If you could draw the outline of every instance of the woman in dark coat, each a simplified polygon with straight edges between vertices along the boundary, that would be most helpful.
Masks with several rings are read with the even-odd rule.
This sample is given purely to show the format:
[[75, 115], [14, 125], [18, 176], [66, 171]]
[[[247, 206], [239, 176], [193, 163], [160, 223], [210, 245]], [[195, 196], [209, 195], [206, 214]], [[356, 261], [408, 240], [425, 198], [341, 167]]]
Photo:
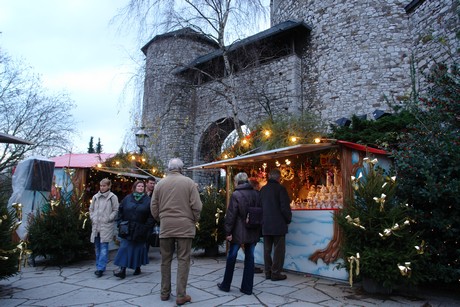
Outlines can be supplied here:
[[235, 176], [235, 190], [232, 194], [229, 206], [227, 209], [225, 219], [225, 230], [230, 246], [227, 257], [225, 272], [223, 282], [218, 284], [218, 288], [222, 291], [229, 292], [232, 280], [238, 251], [241, 245], [244, 244], [244, 251], [245, 255], [243, 276], [240, 291], [251, 296], [253, 290], [254, 268], [254, 251], [256, 244], [259, 240], [260, 236], [260, 228], [250, 228], [246, 227], [247, 208], [250, 206], [256, 206], [261, 207], [258, 192], [252, 188], [252, 186], [248, 181], [248, 175], [242, 171]]
[[120, 247], [114, 261], [115, 265], [120, 266], [120, 270], [113, 274], [122, 279], [126, 277], [126, 268], [136, 269], [132, 275], [139, 275], [141, 272], [140, 266], [149, 263], [148, 255], [145, 243], [154, 224], [154, 220], [150, 211], [150, 199], [145, 192], [145, 182], [137, 180], [134, 184], [132, 190], [134, 192], [126, 196], [121, 203], [119, 209], [119, 216], [118, 223], [128, 220], [128, 234], [121, 237]]

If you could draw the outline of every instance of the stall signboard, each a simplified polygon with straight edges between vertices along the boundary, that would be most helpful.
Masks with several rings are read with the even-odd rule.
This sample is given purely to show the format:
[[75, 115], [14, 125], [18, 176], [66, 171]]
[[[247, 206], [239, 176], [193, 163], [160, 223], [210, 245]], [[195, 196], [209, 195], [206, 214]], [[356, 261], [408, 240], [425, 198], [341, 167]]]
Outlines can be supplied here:
[[[188, 169], [199, 170], [223, 168], [227, 171], [227, 178], [241, 171], [247, 172], [251, 181], [257, 181], [260, 187], [265, 185], [269, 171], [275, 167], [281, 170], [281, 183], [288, 191], [291, 201], [292, 219], [286, 239], [286, 251], [284, 269], [304, 273], [343, 280], [348, 280], [348, 274], [345, 269], [339, 269], [338, 265], [344, 260], [340, 258], [339, 249], [341, 238], [340, 230], [334, 219], [334, 214], [345, 205], [345, 200], [353, 194], [349, 182], [351, 175], [358, 176], [362, 170], [364, 157], [378, 158], [380, 167], [389, 168], [391, 162], [385, 151], [349, 142], [333, 140], [335, 141], [316, 144], [304, 144], [272, 150], [200, 165]], [[263, 237], [255, 248], [255, 262], [263, 265]], [[244, 253], [240, 252], [238, 259], [244, 259]], [[231, 190], [229, 180], [227, 180], [227, 191]]]

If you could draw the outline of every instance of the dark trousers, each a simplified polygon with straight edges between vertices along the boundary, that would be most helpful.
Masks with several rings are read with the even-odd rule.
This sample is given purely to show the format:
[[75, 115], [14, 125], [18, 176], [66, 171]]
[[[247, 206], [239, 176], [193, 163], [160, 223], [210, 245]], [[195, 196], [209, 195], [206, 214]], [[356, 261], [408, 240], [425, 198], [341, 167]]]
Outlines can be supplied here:
[[[285, 235], [273, 236], [266, 235], [264, 238], [264, 256], [265, 274], [268, 276], [275, 276], [281, 274], [284, 265], [285, 253]], [[272, 256], [272, 248], [273, 250], [273, 259]]]
[[[252, 293], [254, 276], [254, 250], [257, 243], [248, 243], [244, 245], [244, 251], [245, 255], [243, 275], [241, 285], [241, 290], [246, 293]], [[225, 271], [223, 280], [221, 284], [221, 288], [225, 290], [229, 290], [232, 282], [237, 255], [241, 245], [239, 244], [231, 244], [228, 252]]]

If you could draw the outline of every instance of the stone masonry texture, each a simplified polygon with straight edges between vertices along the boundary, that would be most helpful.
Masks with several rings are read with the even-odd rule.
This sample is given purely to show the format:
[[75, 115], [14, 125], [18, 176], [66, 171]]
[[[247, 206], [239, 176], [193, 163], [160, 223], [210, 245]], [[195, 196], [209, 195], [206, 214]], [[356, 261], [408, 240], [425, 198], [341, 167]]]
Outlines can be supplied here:
[[[452, 63], [459, 60], [459, 42], [456, 33], [459, 29], [459, 0], [439, 0], [413, 1], [391, 0], [380, 1], [358, 0], [271, 0], [271, 26], [288, 20], [301, 21], [313, 29], [305, 39], [306, 44], [301, 51], [281, 56], [271, 61], [240, 70], [233, 76], [238, 104], [240, 121], [250, 126], [267, 116], [267, 102], [273, 114], [312, 112], [328, 125], [341, 117], [350, 117], [354, 114], [366, 116], [373, 120], [372, 113], [375, 109], [390, 111], [386, 100], [398, 103], [411, 92], [411, 63], [413, 58], [421, 91], [424, 87], [424, 75], [434, 68], [436, 63]], [[218, 150], [222, 143], [208, 138], [207, 133], [212, 126], [232, 117], [232, 109], [225, 95], [226, 87], [222, 84], [231, 82], [225, 78], [218, 80], [198, 83], [181, 75], [176, 72], [193, 61], [218, 49], [217, 45], [205, 39], [200, 39], [195, 35], [181, 35], [180, 30], [168, 35], [162, 35], [155, 38], [143, 48], [146, 58], [146, 66], [143, 108], [143, 124], [150, 136], [150, 144], [146, 151], [165, 163], [172, 157], [180, 157], [187, 167], [210, 161], [207, 153], [210, 141], [213, 148]], [[186, 173], [201, 183], [215, 182], [217, 172]]]

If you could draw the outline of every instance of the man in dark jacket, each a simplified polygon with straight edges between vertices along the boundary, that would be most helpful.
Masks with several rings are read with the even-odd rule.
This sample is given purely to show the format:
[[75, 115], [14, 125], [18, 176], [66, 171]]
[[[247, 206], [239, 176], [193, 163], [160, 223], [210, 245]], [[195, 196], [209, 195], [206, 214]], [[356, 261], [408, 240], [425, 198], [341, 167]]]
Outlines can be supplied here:
[[[283, 280], [288, 277], [281, 273], [284, 265], [285, 253], [285, 236], [288, 231], [288, 224], [291, 222], [292, 216], [290, 205], [290, 200], [286, 188], [279, 183], [281, 175], [279, 169], [274, 169], [270, 171], [268, 182], [260, 191], [260, 196], [263, 209], [263, 224], [262, 231], [264, 242], [264, 262], [266, 279], [271, 279], [272, 281]], [[273, 247], [273, 260], [271, 255]]]

